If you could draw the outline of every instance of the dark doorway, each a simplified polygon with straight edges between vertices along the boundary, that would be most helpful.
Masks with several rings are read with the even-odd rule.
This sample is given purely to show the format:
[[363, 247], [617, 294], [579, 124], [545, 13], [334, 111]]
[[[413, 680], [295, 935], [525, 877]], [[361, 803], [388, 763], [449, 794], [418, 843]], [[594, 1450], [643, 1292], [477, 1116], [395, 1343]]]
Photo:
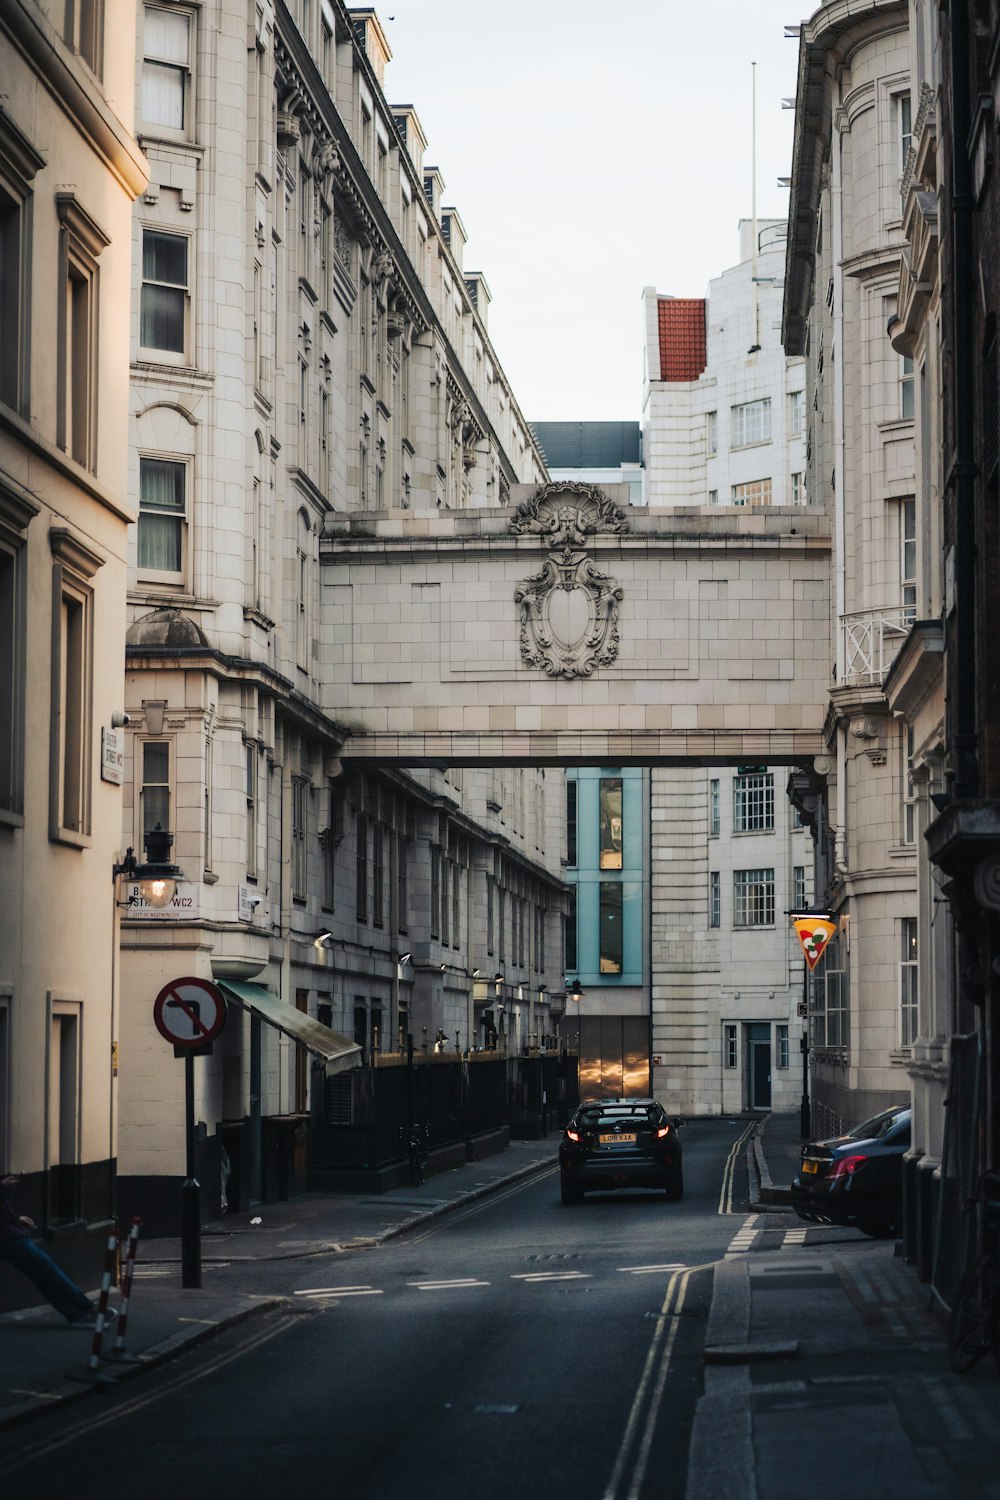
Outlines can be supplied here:
[[756, 1110], [766, 1110], [771, 1108], [771, 1044], [769, 1035], [764, 1039], [759, 1039], [751, 1035], [749, 1042], [750, 1066], [749, 1075], [750, 1089], [749, 1108]]

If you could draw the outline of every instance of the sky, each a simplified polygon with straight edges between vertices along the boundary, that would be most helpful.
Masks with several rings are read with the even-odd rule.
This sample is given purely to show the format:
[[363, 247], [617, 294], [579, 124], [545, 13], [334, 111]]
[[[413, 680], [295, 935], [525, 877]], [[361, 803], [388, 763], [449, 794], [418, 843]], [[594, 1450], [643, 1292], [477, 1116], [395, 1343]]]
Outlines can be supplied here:
[[484, 275], [493, 297], [488, 316], [488, 334], [527, 420], [638, 420], [641, 414], [643, 343], [641, 296], [645, 285], [676, 296], [704, 296], [709, 280], [738, 260], [738, 221], [751, 216], [753, 77], [756, 72], [757, 217], [786, 216], [789, 192], [776, 181], [790, 173], [794, 113], [780, 102], [795, 93], [798, 46], [783, 30], [813, 10], [789, 0], [607, 0], [383, 0], [375, 7], [394, 55], [384, 75], [388, 102], [413, 104], [429, 142], [424, 166], [437, 165], [445, 181], [444, 205], [456, 208], [469, 236], [463, 266]]

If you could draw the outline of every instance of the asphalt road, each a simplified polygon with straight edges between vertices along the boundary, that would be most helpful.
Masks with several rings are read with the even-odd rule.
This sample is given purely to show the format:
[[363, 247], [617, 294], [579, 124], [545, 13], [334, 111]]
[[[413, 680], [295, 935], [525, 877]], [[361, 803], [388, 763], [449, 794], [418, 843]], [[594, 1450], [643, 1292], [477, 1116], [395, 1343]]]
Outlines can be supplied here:
[[743, 1152], [735, 1150], [746, 1121], [693, 1122], [684, 1129], [685, 1200], [671, 1204], [660, 1193], [596, 1194], [577, 1207], [560, 1205], [557, 1172], [546, 1173], [388, 1243], [381, 1248], [257, 1269], [262, 1291], [284, 1290], [290, 1310], [257, 1318], [172, 1365], [77, 1408], [3, 1435], [5, 1484], [94, 1497], [111, 1489], [147, 1500], [285, 1496], [323, 1490], [343, 1500], [394, 1500], [398, 1496], [461, 1500], [682, 1500], [691, 1415], [702, 1388], [701, 1349], [711, 1292], [711, 1265], [724, 1254], [747, 1203]]

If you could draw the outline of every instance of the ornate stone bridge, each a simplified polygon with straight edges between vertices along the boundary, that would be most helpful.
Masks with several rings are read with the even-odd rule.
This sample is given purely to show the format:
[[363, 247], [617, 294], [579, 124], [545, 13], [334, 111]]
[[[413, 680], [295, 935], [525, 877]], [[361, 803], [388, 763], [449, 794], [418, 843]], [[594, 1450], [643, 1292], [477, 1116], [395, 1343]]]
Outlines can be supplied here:
[[427, 513], [384, 512], [329, 517], [322, 555], [322, 620], [329, 713], [351, 729], [344, 757], [417, 765], [736, 763], [797, 764], [819, 754], [830, 668], [829, 523], [819, 509], [629, 508], [626, 487], [556, 482], [514, 490], [510, 509]]

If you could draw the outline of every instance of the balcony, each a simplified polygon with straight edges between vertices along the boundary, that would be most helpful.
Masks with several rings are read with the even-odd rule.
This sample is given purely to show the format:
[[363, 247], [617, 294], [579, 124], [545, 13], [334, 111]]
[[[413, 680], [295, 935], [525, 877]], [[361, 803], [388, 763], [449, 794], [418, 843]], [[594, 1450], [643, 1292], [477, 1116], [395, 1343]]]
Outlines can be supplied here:
[[840, 626], [843, 635], [844, 685], [877, 685], [881, 683], [906, 638], [915, 619], [915, 609], [911, 606], [898, 606], [874, 611], [855, 612], [841, 617]]

